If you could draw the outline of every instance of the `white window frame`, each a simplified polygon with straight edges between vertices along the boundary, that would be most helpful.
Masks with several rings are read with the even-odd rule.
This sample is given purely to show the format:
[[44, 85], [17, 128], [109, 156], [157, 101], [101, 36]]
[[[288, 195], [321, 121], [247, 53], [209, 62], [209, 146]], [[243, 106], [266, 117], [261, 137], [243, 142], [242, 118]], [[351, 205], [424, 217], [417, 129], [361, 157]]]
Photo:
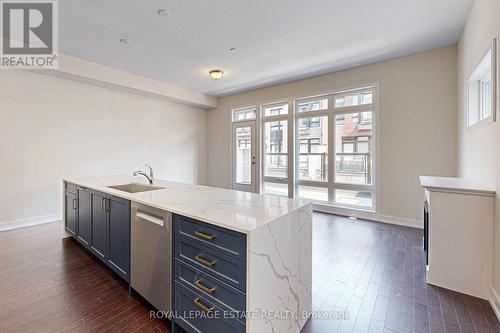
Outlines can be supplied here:
[[[468, 80], [466, 82], [466, 94], [467, 98], [466, 105], [465, 126], [469, 131], [484, 126], [493, 122], [497, 119], [497, 98], [498, 100], [497, 91], [498, 82], [497, 71], [497, 39], [494, 37], [492, 44], [485, 53], [478, 64], [470, 75]], [[490, 107], [491, 109], [488, 116], [484, 116], [485, 112], [484, 105], [484, 84], [489, 81], [491, 86]], [[488, 56], [490, 59], [490, 63], [491, 71], [485, 74], [478, 74]], [[472, 97], [471, 90], [471, 85], [477, 85], [475, 93], [475, 97]], [[477, 121], [473, 122], [471, 119], [473, 114], [477, 117]], [[472, 104], [476, 105], [477, 110], [471, 110]]]
[[[311, 97], [296, 99], [294, 103], [298, 106], [298, 102], [305, 102], [328, 98], [327, 109], [305, 112], [299, 112], [297, 106], [294, 110], [296, 121], [295, 127], [298, 131], [298, 120], [304, 118], [327, 116], [328, 122], [328, 182], [303, 180], [298, 180], [298, 158], [295, 167], [297, 171], [295, 175], [295, 192], [298, 193], [298, 186], [310, 186], [322, 188], [328, 188], [328, 202], [318, 201], [317, 204], [330, 205], [336, 207], [372, 212], [378, 211], [377, 200], [378, 196], [377, 175], [377, 156], [378, 152], [377, 147], [378, 89], [378, 83], [341, 91], [336, 93]], [[372, 111], [372, 184], [368, 185], [348, 184], [335, 182], [335, 158], [336, 154], [335, 137], [336, 132], [335, 119], [336, 115], [355, 113], [360, 113], [364, 111]], [[336, 189], [342, 189], [356, 191], [364, 191], [372, 193], [372, 207], [365, 207], [336, 203], [334, 197]], [[335, 107], [335, 102], [336, 98], [350, 95], [357, 92], [362, 93], [368, 91], [372, 91], [372, 103], [352, 106], [343, 106]], [[300, 147], [297, 141], [294, 155], [298, 156]], [[296, 140], [298, 140], [298, 134], [295, 132]]]

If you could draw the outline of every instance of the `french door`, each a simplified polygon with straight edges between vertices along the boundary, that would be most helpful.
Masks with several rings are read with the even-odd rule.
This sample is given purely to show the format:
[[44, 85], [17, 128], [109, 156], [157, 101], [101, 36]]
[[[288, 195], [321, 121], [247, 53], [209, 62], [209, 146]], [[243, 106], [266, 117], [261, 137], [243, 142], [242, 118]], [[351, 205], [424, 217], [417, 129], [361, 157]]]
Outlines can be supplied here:
[[257, 185], [256, 168], [256, 148], [255, 121], [241, 121], [233, 123], [232, 136], [232, 145], [233, 149], [232, 156], [233, 161], [232, 180], [232, 188], [236, 190], [251, 192], [256, 192]]

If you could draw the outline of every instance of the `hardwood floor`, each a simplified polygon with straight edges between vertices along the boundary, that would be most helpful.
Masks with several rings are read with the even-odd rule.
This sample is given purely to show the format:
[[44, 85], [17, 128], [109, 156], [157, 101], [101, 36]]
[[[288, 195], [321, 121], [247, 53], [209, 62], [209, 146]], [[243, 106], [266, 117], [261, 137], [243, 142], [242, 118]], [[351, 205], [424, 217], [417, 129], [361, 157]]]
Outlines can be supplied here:
[[[422, 231], [414, 229], [315, 213], [313, 235], [313, 311], [328, 315], [349, 314], [345, 319], [328, 319], [311, 318], [303, 331], [307, 333], [362, 332], [500, 332], [500, 327], [489, 302], [426, 284], [421, 243]], [[71, 239], [60, 240], [59, 236], [60, 224], [52, 223], [0, 233], [0, 332], [170, 332], [169, 321], [149, 318], [150, 305], [138, 298], [129, 298], [127, 284]]]
[[360, 220], [355, 220], [324, 214], [315, 213], [313, 231], [313, 311], [322, 312], [346, 313], [350, 317], [345, 319], [329, 320], [311, 318], [304, 329], [303, 333], [362, 332], [443, 332], [449, 333], [460, 332], [500, 332], [500, 327], [492, 308], [487, 301], [426, 284], [422, 240], [422, 230]]
[[57, 222], [38, 226], [10, 231], [0, 232], [0, 332], [145, 332], [170, 332], [170, 322], [152, 319], [149, 315], [150, 305], [138, 299], [128, 297], [128, 286], [116, 275], [70, 238], [64, 240], [60, 240], [60, 226]]

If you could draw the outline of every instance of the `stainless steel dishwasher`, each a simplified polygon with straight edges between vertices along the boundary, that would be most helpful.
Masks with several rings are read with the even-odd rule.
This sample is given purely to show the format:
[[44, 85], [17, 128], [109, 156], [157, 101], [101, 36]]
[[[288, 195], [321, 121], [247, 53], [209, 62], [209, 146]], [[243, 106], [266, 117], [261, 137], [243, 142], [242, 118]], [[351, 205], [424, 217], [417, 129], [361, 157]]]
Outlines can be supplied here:
[[171, 279], [172, 255], [171, 251], [172, 233], [172, 217], [171, 213], [155, 208], [132, 202], [131, 209], [132, 224], [131, 227], [131, 287], [155, 307], [159, 310], [167, 312], [171, 310]]

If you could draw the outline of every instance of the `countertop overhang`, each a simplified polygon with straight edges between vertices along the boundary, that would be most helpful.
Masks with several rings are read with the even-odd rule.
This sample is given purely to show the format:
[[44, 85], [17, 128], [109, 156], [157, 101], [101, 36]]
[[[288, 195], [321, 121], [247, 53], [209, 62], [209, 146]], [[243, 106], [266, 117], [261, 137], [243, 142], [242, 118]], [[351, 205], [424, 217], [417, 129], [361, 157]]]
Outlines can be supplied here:
[[310, 203], [307, 201], [277, 196], [244, 192], [213, 187], [163, 180], [155, 180], [154, 185], [164, 187], [164, 189], [137, 193], [130, 193], [110, 188], [109, 186], [121, 185], [131, 183], [148, 183], [144, 178], [124, 175], [64, 178], [64, 181], [153, 207], [192, 218], [215, 225], [241, 232], [246, 234]]
[[488, 187], [474, 182], [464, 178], [450, 177], [419, 176], [420, 180], [421, 186], [430, 191], [449, 192], [468, 194], [482, 195], [487, 196], [494, 196], [496, 192], [494, 189]]

